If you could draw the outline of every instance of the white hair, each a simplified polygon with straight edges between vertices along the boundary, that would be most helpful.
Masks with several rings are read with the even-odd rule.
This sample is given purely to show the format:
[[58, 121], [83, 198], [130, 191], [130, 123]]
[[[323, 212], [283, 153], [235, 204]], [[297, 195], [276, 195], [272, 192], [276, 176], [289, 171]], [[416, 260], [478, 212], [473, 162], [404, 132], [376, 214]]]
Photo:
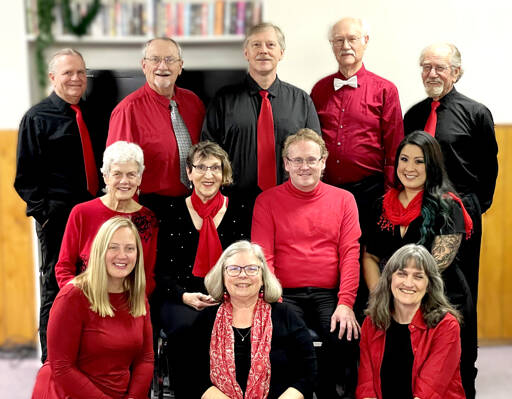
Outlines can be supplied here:
[[350, 19], [358, 22], [361, 28], [361, 32], [362, 36], [361, 37], [363, 44], [365, 44], [364, 39], [365, 41], [365, 37], [370, 35], [370, 27], [367, 21], [366, 20], [361, 18], [346, 17], [337, 21], [330, 26], [328, 32], [328, 40], [331, 41], [333, 40], [333, 31], [335, 26], [340, 22], [347, 19]]
[[144, 170], [144, 157], [143, 152], [140, 146], [134, 143], [130, 143], [125, 141], [117, 141], [106, 148], [103, 155], [103, 164], [100, 170], [104, 176], [110, 172], [111, 165], [114, 163], [124, 163], [132, 161], [137, 162], [138, 169], [137, 173], [141, 177]]

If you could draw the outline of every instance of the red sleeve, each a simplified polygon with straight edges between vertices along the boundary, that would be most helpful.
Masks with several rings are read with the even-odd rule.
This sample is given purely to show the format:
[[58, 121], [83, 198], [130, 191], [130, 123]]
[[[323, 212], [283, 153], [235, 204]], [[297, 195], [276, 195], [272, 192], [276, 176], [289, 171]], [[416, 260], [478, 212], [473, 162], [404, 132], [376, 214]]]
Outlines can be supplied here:
[[264, 198], [259, 197], [256, 200], [253, 212], [251, 232], [251, 240], [262, 247], [269, 267], [272, 272], [274, 272], [274, 262], [275, 244], [274, 240], [275, 234], [275, 226], [273, 218], [268, 208], [265, 204]]
[[88, 399], [92, 398], [105, 399], [111, 399], [95, 386], [77, 367], [77, 362], [82, 332], [88, 319], [89, 303], [78, 288], [71, 286], [67, 286], [57, 297], [51, 309], [47, 332], [48, 356], [55, 382], [66, 394], [74, 399]]
[[422, 366], [413, 389], [413, 396], [425, 399], [441, 399], [445, 397], [445, 393], [449, 385], [452, 381], [459, 366], [461, 353], [460, 334], [460, 327], [458, 322], [449, 312], [442, 321], [433, 329], [434, 336], [432, 339], [428, 356]]
[[142, 349], [132, 365], [130, 382], [126, 398], [143, 399], [147, 398], [147, 395], [153, 375], [154, 362], [153, 341], [153, 337], [150, 313], [148, 304], [146, 301], [146, 314], [144, 317], [144, 340]]
[[338, 304], [343, 304], [352, 308], [355, 301], [359, 283], [360, 267], [359, 261], [360, 253], [360, 248], [359, 239], [361, 235], [357, 206], [353, 195], [347, 192], [347, 197], [343, 204], [344, 209], [342, 209], [343, 215], [342, 224], [340, 230], [338, 246], [339, 260], [340, 283], [338, 297]]
[[369, 398], [376, 398], [377, 396], [374, 385], [373, 369], [370, 356], [371, 350], [370, 344], [369, 342], [374, 332], [372, 328], [370, 318], [366, 317], [362, 325], [360, 345], [360, 356], [358, 372], [358, 383], [356, 391], [356, 399]]
[[151, 237], [145, 249], [144, 257], [145, 259], [145, 266], [146, 290], [146, 294], [148, 298], [154, 290], [156, 285], [154, 272], [156, 259], [158, 231], [159, 231], [158, 222], [154, 216], [155, 221], [152, 228]]
[[396, 149], [404, 137], [404, 133], [402, 113], [399, 98], [398, 91], [396, 87], [393, 85], [385, 89], [384, 96], [383, 110], [381, 120], [381, 129], [383, 137], [383, 144], [385, 155], [385, 159], [384, 170], [386, 186], [390, 187], [393, 185], [394, 177], [394, 166]]
[[69, 216], [63, 238], [60, 250], [58, 262], [55, 266], [55, 274], [59, 288], [61, 288], [76, 276], [76, 267], [79, 257], [79, 239], [80, 235], [78, 226], [80, 225], [79, 220], [79, 216], [75, 206]]
[[136, 142], [133, 137], [133, 132], [138, 132], [137, 126], [132, 125], [136, 122], [132, 118], [133, 113], [128, 109], [132, 106], [123, 106], [122, 104], [113, 110], [110, 118], [108, 135], [107, 140], [107, 146], [115, 142], [119, 141]]

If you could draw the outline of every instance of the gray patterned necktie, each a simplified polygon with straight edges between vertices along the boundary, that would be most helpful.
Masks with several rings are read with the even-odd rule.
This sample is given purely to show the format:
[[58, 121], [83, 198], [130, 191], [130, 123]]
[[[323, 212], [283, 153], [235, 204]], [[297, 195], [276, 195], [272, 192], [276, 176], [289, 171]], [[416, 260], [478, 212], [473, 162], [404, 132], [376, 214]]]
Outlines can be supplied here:
[[177, 104], [174, 100], [170, 100], [171, 120], [176, 139], [178, 146], [180, 161], [180, 179], [183, 184], [188, 187], [189, 181], [186, 172], [186, 160], [190, 149], [192, 144], [189, 132], [178, 110]]

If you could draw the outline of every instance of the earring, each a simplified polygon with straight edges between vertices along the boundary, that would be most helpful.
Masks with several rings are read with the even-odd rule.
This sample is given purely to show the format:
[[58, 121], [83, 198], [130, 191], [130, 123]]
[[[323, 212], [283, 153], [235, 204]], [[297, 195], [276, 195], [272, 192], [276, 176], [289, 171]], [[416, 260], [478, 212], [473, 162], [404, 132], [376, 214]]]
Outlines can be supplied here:
[[263, 285], [260, 289], [259, 294], [258, 293], [259, 298], [263, 298], [264, 296], [264, 292]]
[[223, 300], [224, 302], [228, 302], [229, 300], [229, 295], [226, 289], [224, 289]]
[[189, 189], [192, 190], [193, 188], [193, 184], [190, 180], [189, 185]]

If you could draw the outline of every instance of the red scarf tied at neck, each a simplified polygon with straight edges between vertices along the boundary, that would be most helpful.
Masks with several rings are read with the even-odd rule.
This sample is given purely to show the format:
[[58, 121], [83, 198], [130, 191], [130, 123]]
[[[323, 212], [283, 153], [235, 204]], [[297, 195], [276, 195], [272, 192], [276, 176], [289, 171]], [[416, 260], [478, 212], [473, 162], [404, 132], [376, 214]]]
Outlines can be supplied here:
[[[205, 277], [206, 275], [219, 258], [222, 253], [222, 248], [218, 233], [213, 220], [215, 216], [223, 206], [225, 197], [218, 191], [216, 195], [205, 203], [198, 197], [194, 188], [191, 197], [191, 202], [194, 209], [203, 220], [202, 226], [199, 235], [199, 241], [192, 273], [198, 277]], [[226, 207], [228, 204], [228, 200], [226, 197]]]
[[400, 191], [394, 188], [391, 188], [384, 194], [382, 214], [378, 223], [382, 230], [392, 230], [396, 225], [403, 226], [407, 226], [421, 214], [421, 208], [423, 196], [423, 190], [419, 192], [415, 196], [405, 208], [398, 198]]

